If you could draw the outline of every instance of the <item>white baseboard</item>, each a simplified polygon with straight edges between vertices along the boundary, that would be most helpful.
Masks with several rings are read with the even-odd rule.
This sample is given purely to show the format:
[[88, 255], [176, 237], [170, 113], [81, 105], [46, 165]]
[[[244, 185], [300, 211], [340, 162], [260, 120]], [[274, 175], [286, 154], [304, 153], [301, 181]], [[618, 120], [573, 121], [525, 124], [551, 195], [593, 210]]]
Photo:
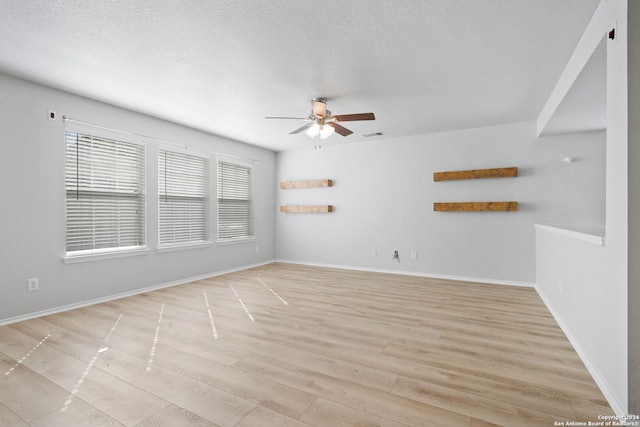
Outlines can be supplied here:
[[246, 265], [230, 269], [210, 273], [203, 275], [195, 276], [179, 280], [146, 287], [116, 294], [94, 299], [48, 309], [14, 317], [4, 319], [0, 319], [0, 326], [6, 325], [71, 310], [96, 304], [115, 300], [144, 293], [184, 284], [191, 282], [219, 276], [226, 274], [270, 264], [276, 261], [270, 260], [261, 263]]
[[579, 341], [568, 326], [562, 319], [553, 307], [549, 299], [540, 288], [536, 286], [536, 291], [572, 345], [574, 349], [595, 381], [616, 415], [621, 416], [627, 415], [626, 408], [626, 404], [623, 404], [599, 370], [589, 357], [587, 353], [581, 345]]
[[481, 278], [465, 276], [443, 275], [444, 274], [427, 273], [411, 271], [395, 270], [369, 268], [365, 267], [341, 265], [321, 263], [304, 262], [288, 260], [282, 260], [278, 259], [275, 262], [331, 268], [381, 273], [404, 275], [429, 278], [437, 279], [450, 280], [488, 284], [493, 284], [510, 286], [529, 287], [534, 288], [536, 283], [530, 282], [526, 282], [507, 280]]

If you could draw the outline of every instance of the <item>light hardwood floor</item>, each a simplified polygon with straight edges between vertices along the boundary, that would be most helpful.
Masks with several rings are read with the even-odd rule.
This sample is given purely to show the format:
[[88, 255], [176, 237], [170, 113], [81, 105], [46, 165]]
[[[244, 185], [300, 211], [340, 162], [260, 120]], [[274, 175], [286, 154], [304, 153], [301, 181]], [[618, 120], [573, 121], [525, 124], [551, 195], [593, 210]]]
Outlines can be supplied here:
[[534, 289], [312, 267], [277, 263], [54, 315], [0, 327], [0, 425], [45, 427], [100, 426], [234, 426], [238, 427], [301, 426], [553, 426], [557, 421], [597, 421], [598, 415], [614, 415], [596, 385]]

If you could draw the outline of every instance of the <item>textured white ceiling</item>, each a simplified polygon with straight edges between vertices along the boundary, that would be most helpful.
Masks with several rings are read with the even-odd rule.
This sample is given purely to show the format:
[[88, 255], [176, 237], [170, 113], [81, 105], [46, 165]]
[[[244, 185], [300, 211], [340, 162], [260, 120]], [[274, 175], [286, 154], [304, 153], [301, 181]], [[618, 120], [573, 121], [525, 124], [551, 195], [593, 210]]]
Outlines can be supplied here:
[[305, 122], [265, 120], [265, 116], [307, 116], [311, 97], [327, 96], [329, 109], [335, 114], [375, 112], [377, 121], [344, 123], [355, 133], [345, 138], [336, 134], [322, 144], [364, 140], [362, 134], [384, 131], [386, 138], [536, 119], [600, 0], [326, 0], [321, 2], [305, 0], [0, 0], [0, 72], [15, 75], [223, 136], [279, 151], [318, 144], [304, 134], [287, 135]]

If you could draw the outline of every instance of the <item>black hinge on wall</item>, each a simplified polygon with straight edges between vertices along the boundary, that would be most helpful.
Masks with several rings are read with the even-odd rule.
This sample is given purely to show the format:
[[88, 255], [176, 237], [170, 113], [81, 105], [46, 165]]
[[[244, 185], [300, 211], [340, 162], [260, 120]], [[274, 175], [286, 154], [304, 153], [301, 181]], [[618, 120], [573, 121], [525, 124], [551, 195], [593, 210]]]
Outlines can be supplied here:
[[615, 38], [615, 28], [612, 29], [612, 30], [608, 32], [608, 37], [610, 40], [614, 40]]

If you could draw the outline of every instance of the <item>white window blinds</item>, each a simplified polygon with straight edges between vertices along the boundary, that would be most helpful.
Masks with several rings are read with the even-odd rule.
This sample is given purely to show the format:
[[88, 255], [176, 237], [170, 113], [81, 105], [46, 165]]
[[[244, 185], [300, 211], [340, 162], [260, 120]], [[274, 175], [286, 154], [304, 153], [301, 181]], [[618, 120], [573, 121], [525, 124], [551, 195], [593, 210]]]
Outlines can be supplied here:
[[159, 204], [159, 246], [167, 246], [206, 242], [209, 238], [208, 227], [208, 212], [209, 208], [208, 185], [208, 178], [209, 162], [207, 158], [163, 150], [159, 150], [158, 178]]
[[68, 254], [109, 250], [129, 249], [145, 247], [145, 146], [75, 132], [66, 131], [66, 249]]
[[217, 186], [218, 208], [218, 240], [223, 241], [227, 240], [249, 238], [253, 237], [252, 170], [251, 166], [244, 165], [218, 160]]

